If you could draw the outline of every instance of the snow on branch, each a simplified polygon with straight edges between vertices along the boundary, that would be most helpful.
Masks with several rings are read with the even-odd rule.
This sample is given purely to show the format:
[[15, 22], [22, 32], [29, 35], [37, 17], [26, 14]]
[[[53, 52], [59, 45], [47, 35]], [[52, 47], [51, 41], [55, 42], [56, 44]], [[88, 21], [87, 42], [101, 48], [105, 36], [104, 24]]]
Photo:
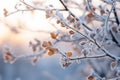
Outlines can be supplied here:
[[[99, 59], [101, 59], [101, 61], [105, 59], [109, 59], [111, 64], [110, 66], [114, 69], [115, 67], [114, 72], [118, 74], [115, 74], [112, 76], [116, 77], [120, 76], [118, 75], [119, 72], [117, 71], [119, 66], [118, 67], [120, 60], [120, 56], [119, 51], [115, 50], [120, 47], [120, 28], [119, 13], [119, 9], [118, 5], [120, 5], [119, 0], [101, 0], [99, 6], [96, 6], [93, 4], [94, 0], [85, 0], [81, 3], [76, 2], [72, 0], [58, 0], [62, 8], [59, 8], [59, 9], [52, 5], [50, 5], [46, 7], [41, 8], [41, 6], [39, 7], [34, 6], [29, 4], [24, 0], [20, 0], [20, 4], [15, 6], [16, 11], [12, 12], [8, 12], [8, 11], [5, 7], [3, 10], [6, 17], [14, 14], [18, 12], [34, 11], [36, 10], [40, 11], [44, 11], [46, 19], [51, 23], [54, 18], [54, 25], [57, 30], [54, 32], [50, 32], [49, 34], [51, 41], [49, 40], [43, 41], [43, 42], [35, 38], [36, 44], [32, 43], [34, 42], [29, 42], [29, 45], [32, 49], [33, 53], [38, 52], [36, 54], [18, 57], [11, 54], [11, 52], [5, 52], [4, 58], [6, 62], [19, 59], [19, 58], [34, 57], [33, 61], [31, 62], [36, 63], [41, 56], [47, 53], [50, 56], [54, 56], [52, 55], [59, 54], [60, 56], [60, 63], [63, 68], [66, 68], [74, 62], [74, 61], [79, 62], [83, 60], [89, 60], [88, 62], [90, 63], [93, 68], [95, 72], [97, 72], [99, 68], [96, 67], [97, 61]], [[111, 77], [103, 73], [108, 73], [104, 71], [96, 75], [92, 75], [88, 76], [88, 80], [93, 80], [97, 76], [98, 79], [103, 80], [103, 78], [108, 80]], [[64, 42], [66, 44], [70, 43], [72, 45], [68, 47], [73, 48], [69, 51], [63, 51], [57, 47], [59, 43]], [[82, 11], [81, 10], [82, 15], [79, 15], [75, 13], [72, 6], [74, 5], [77, 12], [76, 5], [78, 6], [78, 4], [83, 6]], [[20, 6], [25, 6], [25, 8], [23, 9], [19, 9]], [[92, 58], [94, 61], [94, 58], [96, 62], [92, 62]], [[112, 72], [111, 74], [108, 75], [112, 75]], [[80, 10], [82, 9], [77, 9]], [[61, 28], [56, 28], [59, 27]]]

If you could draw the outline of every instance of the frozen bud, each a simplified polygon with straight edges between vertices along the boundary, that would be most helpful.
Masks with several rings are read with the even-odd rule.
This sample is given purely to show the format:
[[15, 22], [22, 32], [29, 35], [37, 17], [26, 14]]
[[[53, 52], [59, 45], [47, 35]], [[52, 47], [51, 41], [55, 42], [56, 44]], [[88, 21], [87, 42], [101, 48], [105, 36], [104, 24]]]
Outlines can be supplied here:
[[72, 62], [70, 61], [65, 62], [61, 63], [61, 66], [64, 68], [66, 68], [72, 64]]
[[87, 18], [93, 18], [94, 16], [94, 14], [93, 13], [89, 13], [88, 15], [87, 13]]
[[116, 75], [119, 76], [120, 76], [120, 70], [118, 68]]
[[94, 7], [92, 7], [92, 11], [95, 11], [97, 9]]
[[75, 32], [71, 30], [70, 29], [69, 34], [74, 34]]
[[10, 52], [6, 52], [4, 55], [4, 59], [5, 63], [6, 63], [11, 60], [12, 56]]
[[37, 56], [32, 60], [32, 64], [35, 65], [39, 59], [40, 57], [41, 56]]
[[96, 32], [99, 33], [100, 31], [99, 27], [98, 29], [97, 27]]
[[46, 18], [50, 18], [52, 16], [53, 12], [53, 10], [47, 9], [46, 10]]
[[41, 41], [37, 39], [34, 39], [36, 43], [32, 43], [30, 40], [29, 45], [31, 47], [33, 52], [37, 51], [38, 49], [39, 51], [42, 50], [41, 43]]
[[69, 2], [69, 0], [64, 0], [65, 3]]
[[46, 18], [50, 18], [50, 15], [46, 13]]
[[13, 64], [16, 60], [15, 56], [14, 58], [13, 56], [10, 61], [11, 64]]
[[33, 44], [32, 49], [34, 53], [37, 49], [37, 46], [35, 45], [34, 46]]
[[4, 55], [4, 61], [5, 63], [10, 62], [12, 65], [14, 63], [16, 59], [10, 52], [6, 52]]
[[120, 33], [120, 27], [117, 27], [117, 32]]
[[112, 27], [112, 31], [116, 33], [117, 33], [117, 27]]
[[86, 41], [82, 41], [78, 44], [81, 46], [85, 45], [86, 43]]
[[61, 27], [65, 27], [64, 23], [61, 23]]
[[30, 40], [29, 45], [30, 46], [34, 45], [33, 44]]
[[37, 61], [37, 59], [33, 59], [32, 62], [33, 65], [35, 65]]
[[70, 23], [74, 23], [75, 21], [75, 19], [73, 17], [70, 21]]
[[9, 59], [9, 55], [4, 54], [4, 62], [7, 63], [8, 62], [10, 58]]
[[5, 8], [3, 9], [4, 13], [4, 16], [7, 16], [8, 12], [9, 11]]
[[61, 55], [60, 61], [61, 59], [60, 64], [62, 68], [67, 68], [69, 66], [71, 66], [69, 65], [73, 63], [72, 62], [68, 57], [62, 56]]
[[71, 20], [72, 18], [69, 14], [67, 17], [67, 20]]
[[89, 10], [88, 6], [85, 6], [85, 10], [88, 11], [89, 11]]
[[81, 62], [79, 58], [77, 58], [76, 61], [79, 65], [80, 63]]
[[96, 34], [94, 33], [90, 33], [90, 38], [94, 38]]
[[88, 51], [84, 49], [80, 52], [83, 53], [85, 57], [87, 56], [88, 52]]
[[33, 39], [36, 41], [36, 46], [39, 46], [41, 43], [41, 41], [37, 39]]
[[57, 24], [61, 23], [61, 21], [59, 20], [57, 20]]
[[115, 69], [115, 68], [117, 64], [117, 62], [115, 61], [113, 62], [111, 62], [111, 69]]
[[74, 26], [73, 24], [74, 28], [75, 28], [79, 30], [80, 30], [80, 22], [79, 21], [75, 21]]
[[106, 13], [105, 12], [104, 10], [100, 10], [100, 14], [102, 15]]
[[113, 2], [113, 0], [100, 0], [108, 4], [112, 4]]

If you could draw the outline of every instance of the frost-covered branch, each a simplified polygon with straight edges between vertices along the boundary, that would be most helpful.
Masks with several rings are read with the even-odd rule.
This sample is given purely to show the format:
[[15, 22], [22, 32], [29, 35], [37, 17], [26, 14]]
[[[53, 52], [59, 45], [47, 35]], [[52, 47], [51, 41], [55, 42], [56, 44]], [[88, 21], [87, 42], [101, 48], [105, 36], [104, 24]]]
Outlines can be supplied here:
[[[78, 19], [69, 9], [62, 0], [58, 0], [61, 2], [65, 9], [66, 10], [78, 21], [79, 21], [79, 17]], [[93, 30], [86, 25], [87, 24], [81, 23], [84, 27], [91, 31]]]
[[117, 13], [116, 6], [115, 8], [116, 1], [115, 3], [116, 0], [115, 1], [114, 0], [112, 5], [113, 7], [113, 11], [116, 21], [117, 24], [119, 25], [120, 24], [119, 17]]
[[[107, 68], [108, 66], [111, 72], [111, 66], [115, 74], [111, 73], [115, 77], [116, 74], [118, 78], [118, 68], [120, 60], [120, 54], [118, 54], [119, 50], [118, 49], [120, 45], [120, 28], [119, 23], [120, 25], [118, 10], [119, 12], [119, 7], [115, 7], [119, 5], [119, 4], [118, 0], [102, 0], [100, 1], [104, 4], [100, 4], [99, 6], [93, 6], [95, 5], [91, 2], [95, 0], [86, 0], [82, 2], [84, 3], [79, 4], [79, 2], [73, 3], [74, 5], [70, 4], [75, 1], [63, 0], [58, 0], [63, 7], [63, 8], [58, 9], [53, 6], [47, 6], [47, 8], [41, 8], [33, 6], [22, 0], [19, 1], [25, 6], [25, 9], [20, 9], [17, 7], [15, 12], [8, 13], [7, 9], [4, 9], [4, 15], [7, 16], [19, 12], [32, 11], [36, 10], [45, 12], [46, 19], [50, 21], [48, 22], [57, 30], [53, 32], [51, 31], [48, 32], [50, 37], [49, 36], [50, 40], [44, 41], [40, 41], [36, 39], [35, 40], [36, 43], [30, 42], [29, 44], [32, 49], [33, 53], [35, 53], [36, 54], [25, 55], [17, 57], [10, 53], [11, 52], [6, 52], [4, 56], [4, 59], [8, 61], [12, 61], [16, 58], [17, 59], [26, 58], [30, 58], [34, 57], [33, 61], [31, 62], [35, 63], [43, 54], [47, 54], [51, 56], [55, 54], [59, 54], [60, 56], [60, 62], [62, 66], [62, 67], [66, 68], [67, 67], [75, 61], [86, 60], [84, 61], [91, 60], [89, 61], [88, 61], [95, 72], [100, 76], [99, 79], [102, 79], [104, 76], [106, 80], [108, 78], [107, 74], [106, 76], [104, 75], [108, 72], [103, 70], [103, 66], [99, 66], [102, 68], [102, 70], [95, 66], [100, 63], [100, 62], [106, 65], [103, 61], [108, 61], [108, 63]], [[58, 44], [62, 42], [64, 42], [64, 44], [68, 44], [68, 42], [71, 46], [69, 47], [73, 49], [65, 52], [60, 49], [59, 50]], [[84, 12], [82, 15], [78, 15], [73, 12], [72, 7], [75, 7], [79, 5], [81, 5], [84, 7], [81, 9], [77, 9]], [[93, 80], [94, 77], [97, 77], [92, 75], [88, 76], [88, 80]], [[92, 62], [93, 59], [96, 62]], [[100, 72], [97, 71], [100, 70]], [[51, 21], [53, 20], [54, 22]], [[97, 78], [98, 80], [98, 75]]]

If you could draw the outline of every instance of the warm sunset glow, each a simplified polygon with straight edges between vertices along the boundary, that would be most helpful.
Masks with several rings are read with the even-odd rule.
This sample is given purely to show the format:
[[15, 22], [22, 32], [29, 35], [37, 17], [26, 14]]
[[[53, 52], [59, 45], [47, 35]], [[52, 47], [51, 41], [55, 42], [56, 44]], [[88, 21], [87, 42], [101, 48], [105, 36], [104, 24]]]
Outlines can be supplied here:
[[0, 0], [0, 80], [120, 80], [120, 62], [119, 64], [120, 58], [120, 14], [119, 16], [120, 10], [120, 0]]
[[[0, 30], [0, 43], [1, 43], [9, 39], [9, 42], [21, 44], [21, 41], [23, 45], [25, 41], [26, 42], [35, 39], [33, 38], [37, 38], [41, 39], [41, 40], [46, 38], [50, 36], [48, 34], [47, 32], [53, 31], [57, 30], [50, 24], [49, 25], [49, 20], [46, 19], [45, 14], [43, 11], [34, 11], [33, 13], [31, 12], [24, 12], [24, 14], [23, 14], [20, 12], [17, 13], [9, 16], [8, 17], [4, 17], [3, 12], [3, 10], [4, 8], [8, 10], [8, 12], [10, 12], [15, 11], [14, 7], [17, 2], [18, 5], [19, 1], [20, 0], [0, 0], [1, 1], [0, 6], [0, 19], [1, 23]], [[46, 1], [45, 5], [53, 4], [54, 7], [59, 8], [63, 6], [59, 4], [61, 3], [60, 2], [56, 0], [55, 1], [47, 0]], [[17, 27], [21, 26], [22, 28], [18, 34], [15, 34], [9, 30], [8, 25], [12, 28], [13, 27]], [[73, 9], [73, 11], [76, 15], [77, 14], [81, 15], [83, 13], [78, 12]], [[99, 0], [95, 1], [92, 2], [98, 6], [99, 2]], [[28, 3], [32, 2], [30, 1], [32, 0], [27, 0]], [[39, 32], [38, 32], [36, 31], [41, 31]], [[5, 44], [7, 44], [6, 41]], [[75, 0], [78, 1], [80, 0]], [[5, 24], [9, 24], [7, 25]], [[40, 32], [42, 31], [44, 32]], [[81, 1], [82, 3], [82, 0]], [[61, 6], [58, 6], [59, 5]]]
[[[21, 12], [11, 15], [7, 17], [4, 17], [3, 12], [3, 10], [4, 8], [8, 10], [8, 12], [10, 12], [15, 11], [14, 7], [17, 2], [18, 4], [19, 0], [11, 0], [13, 1], [7, 0], [2, 0], [0, 4], [0, 19], [1, 17], [0, 22], [0, 43], [4, 42], [5, 41], [9, 40], [8, 42], [17, 44], [21, 44], [21, 41], [23, 45], [25, 41], [26, 42], [29, 41], [35, 38], [37, 38], [44, 39], [48, 37], [48, 33], [45, 32], [47, 32], [55, 30], [56, 29], [50, 26], [52, 25], [48, 24], [48, 23], [45, 17], [45, 16], [44, 12], [35, 11], [33, 15], [31, 12], [25, 12], [23, 15]], [[23, 28], [20, 31], [20, 33], [16, 34], [10, 31], [9, 28], [9, 27], [13, 28], [11, 27], [18, 27], [19, 25]], [[38, 31], [44, 31], [42, 32], [36, 32]], [[6, 41], [5, 44], [7, 44]], [[28, 0], [26, 1], [29, 2]]]

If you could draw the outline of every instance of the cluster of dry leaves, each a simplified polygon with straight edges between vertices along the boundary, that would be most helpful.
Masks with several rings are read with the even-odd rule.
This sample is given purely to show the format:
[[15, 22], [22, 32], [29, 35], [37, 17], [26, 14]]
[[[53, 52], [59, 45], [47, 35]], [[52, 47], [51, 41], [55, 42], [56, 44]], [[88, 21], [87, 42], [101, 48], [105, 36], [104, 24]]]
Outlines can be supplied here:
[[[86, 57], [93, 58], [86, 55], [89, 54], [85, 51], [89, 51], [91, 54], [95, 48], [97, 53], [98, 48], [102, 50], [100, 51], [106, 52], [104, 53], [110, 56], [108, 57], [114, 58], [111, 55], [107, 54], [105, 49], [101, 48], [103, 44], [103, 42], [105, 42], [103, 38], [107, 37], [105, 36], [107, 35], [103, 34], [105, 31], [105, 29], [107, 26], [104, 25], [108, 24], [112, 25], [116, 24], [117, 20], [116, 22], [113, 20], [112, 19], [105, 22], [105, 23], [102, 21], [104, 16], [105, 16], [109, 15], [110, 11], [111, 10], [106, 10], [103, 8], [101, 8], [102, 6], [99, 8], [94, 7], [94, 5], [90, 4], [92, 0], [88, 0], [84, 6], [85, 6], [85, 11], [88, 13], [84, 15], [85, 20], [83, 20], [83, 23], [77, 18], [75, 14], [72, 13], [66, 5], [67, 3], [65, 1], [61, 0], [59, 0], [65, 9], [64, 10], [69, 13], [68, 14], [66, 17], [63, 17], [63, 15], [59, 9], [45, 9], [45, 13], [46, 19], [53, 18], [57, 19], [56, 20], [57, 25], [59, 25], [63, 28], [65, 28], [66, 32], [69, 31], [67, 35], [69, 38], [70, 39], [65, 41], [68, 42], [69, 42], [71, 38], [71, 35], [77, 36], [82, 35], [82, 39], [84, 36], [84, 40], [79, 40], [81, 39], [74, 38], [74, 41], [71, 40], [71, 42], [75, 44], [79, 47], [83, 50], [80, 51], [80, 53], [84, 55], [82, 58], [84, 58], [88, 58]], [[80, 58], [72, 59], [73, 53], [71, 51], [63, 53], [57, 48], [54, 45], [56, 44], [51, 41], [45, 41], [41, 42], [40, 40], [35, 39], [36, 43], [35, 44], [32, 42], [29, 43], [32, 48], [32, 51], [35, 52], [37, 51], [40, 52], [43, 50], [49, 55], [47, 56], [52, 56], [56, 54], [61, 54], [62, 58], [62, 62], [61, 63], [63, 67], [68, 67], [72, 62], [70, 61], [74, 60], [78, 60], [81, 59], [81, 56]], [[4, 58], [5, 62], [11, 61], [9, 62], [13, 63], [17, 58], [8, 51], [6, 53], [5, 51]], [[104, 24], [100, 25], [100, 28], [96, 29], [92, 29], [92, 27], [88, 27], [87, 24], [91, 23], [95, 20], [99, 22]], [[51, 31], [50, 36], [54, 41], [60, 41], [60, 38], [59, 33], [52, 32]], [[120, 26], [112, 26], [111, 29], [114, 33], [119, 33], [120, 31]], [[39, 60], [40, 56], [38, 55], [36, 55], [32, 61], [34, 64]], [[116, 62], [111, 62], [111, 68], [114, 69], [118, 63]], [[5, 7], [3, 10], [4, 12], [4, 16], [6, 16], [8, 15], [8, 11]], [[94, 80], [94, 76], [90, 75], [89, 77], [88, 75], [88, 80]], [[33, 7], [29, 6], [27, 8], [28, 10], [35, 9], [37, 9]], [[78, 46], [78, 43], [80, 43], [80, 45]], [[97, 14], [97, 12], [99, 13], [101, 14]], [[107, 31], [110, 32], [110, 31], [111, 30]], [[78, 32], [79, 34], [79, 35], [77, 34]], [[61, 35], [65, 36], [63, 34]], [[114, 37], [113, 34], [112, 37]], [[75, 43], [76, 41], [77, 43], [77, 44]], [[26, 5], [27, 7], [27, 2]], [[88, 46], [91, 45], [90, 47]], [[85, 50], [84, 48], [85, 45]], [[104, 20], [106, 20], [105, 18]], [[84, 23], [85, 21], [85, 25]], [[105, 28], [103, 27], [105, 26]], [[66, 37], [62, 37], [64, 38]], [[100, 46], [99, 44], [100, 42]], [[97, 56], [96, 58], [98, 58]], [[112, 4], [111, 5], [112, 7]], [[101, 36], [102, 35], [102, 38]], [[94, 49], [93, 48], [94, 46]], [[89, 49], [91, 50], [88, 50]]]

